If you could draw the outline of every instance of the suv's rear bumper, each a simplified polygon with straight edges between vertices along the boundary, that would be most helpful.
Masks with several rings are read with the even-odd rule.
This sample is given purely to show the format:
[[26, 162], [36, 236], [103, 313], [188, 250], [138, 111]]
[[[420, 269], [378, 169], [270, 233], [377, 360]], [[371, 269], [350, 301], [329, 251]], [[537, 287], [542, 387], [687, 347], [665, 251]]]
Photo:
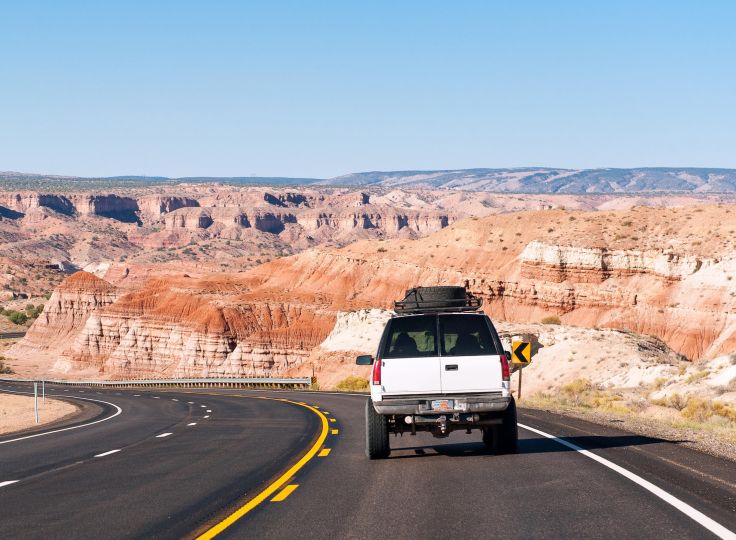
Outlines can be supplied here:
[[[499, 393], [469, 395], [450, 395], [398, 397], [385, 397], [380, 401], [372, 401], [376, 412], [383, 415], [424, 415], [453, 413], [490, 412], [500, 412], [505, 410], [513, 397]], [[431, 408], [431, 401], [438, 400], [454, 400], [455, 409], [435, 410]]]

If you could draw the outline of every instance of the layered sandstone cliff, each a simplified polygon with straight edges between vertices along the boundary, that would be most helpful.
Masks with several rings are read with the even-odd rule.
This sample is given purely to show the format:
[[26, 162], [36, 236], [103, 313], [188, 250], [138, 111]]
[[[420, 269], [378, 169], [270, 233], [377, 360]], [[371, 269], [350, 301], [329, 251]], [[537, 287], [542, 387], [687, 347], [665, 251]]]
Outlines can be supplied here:
[[241, 300], [242, 286], [231, 280], [201, 280], [185, 277], [148, 281], [142, 289], [126, 293], [92, 274], [78, 272], [67, 279], [52, 296], [43, 313], [24, 339], [9, 352], [15, 357], [34, 355], [59, 356], [54, 369], [64, 372], [93, 368], [99, 375], [106, 377], [143, 377], [274, 376], [303, 361], [312, 349], [324, 339], [334, 324], [334, 313], [292, 303], [269, 303]]
[[[264, 264], [242, 273], [117, 280], [129, 283], [127, 291], [106, 291], [92, 302], [94, 309], [76, 308], [81, 301], [58, 302], [81, 277], [73, 277], [59, 289], [51, 305], [20, 347], [49, 350], [44, 334], [64, 327], [69, 339], [62, 356], [78, 367], [93, 367], [108, 376], [143, 375], [278, 374], [317, 360], [309, 355], [336, 327], [359, 323], [339, 313], [372, 308], [388, 308], [409, 286], [464, 283], [485, 300], [485, 308], [494, 319], [524, 324], [557, 314], [565, 325], [613, 328], [656, 336], [691, 359], [710, 358], [736, 350], [736, 240], [729, 232], [734, 225], [730, 207], [712, 207], [695, 222], [692, 209], [669, 209], [666, 216], [651, 214], [648, 209], [582, 214], [558, 210], [513, 214], [463, 221], [418, 240], [362, 241], [341, 249], [317, 248]], [[326, 354], [337, 353], [330, 338], [322, 350]], [[636, 242], [629, 231], [632, 222], [638, 225]], [[709, 238], [700, 233], [707, 226]]]

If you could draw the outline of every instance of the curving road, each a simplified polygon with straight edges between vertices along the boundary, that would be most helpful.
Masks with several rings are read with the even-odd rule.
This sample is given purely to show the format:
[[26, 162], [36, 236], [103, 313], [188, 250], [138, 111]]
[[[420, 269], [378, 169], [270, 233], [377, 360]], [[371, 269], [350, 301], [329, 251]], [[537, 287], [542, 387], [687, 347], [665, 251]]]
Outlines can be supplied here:
[[[665, 535], [680, 538], [729, 537], [736, 528], [736, 468], [732, 463], [674, 444], [539, 411], [520, 411], [520, 453], [512, 456], [486, 455], [479, 436], [454, 433], [445, 440], [423, 434], [392, 439], [392, 457], [375, 463], [364, 458], [363, 396], [304, 392], [271, 392], [212, 390], [117, 390], [48, 388], [48, 394], [104, 401], [108, 404], [85, 401], [85, 417], [67, 425], [44, 428], [55, 433], [17, 440], [21, 435], [0, 437], [0, 523], [6, 538], [179, 538], [219, 532], [218, 538], [376, 538], [443, 538], [454, 536], [469, 538], [649, 537]], [[0, 384], [0, 391], [28, 391], [28, 386]], [[565, 437], [563, 443], [545, 435]]]

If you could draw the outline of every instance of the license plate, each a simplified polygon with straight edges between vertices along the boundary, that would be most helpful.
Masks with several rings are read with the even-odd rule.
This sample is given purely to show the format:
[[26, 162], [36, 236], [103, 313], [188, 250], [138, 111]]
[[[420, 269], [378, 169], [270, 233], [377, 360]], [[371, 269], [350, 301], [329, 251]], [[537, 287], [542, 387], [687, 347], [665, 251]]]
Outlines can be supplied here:
[[450, 399], [443, 399], [439, 400], [431, 400], [431, 406], [433, 410], [438, 410], [445, 411], [454, 409], [454, 400]]

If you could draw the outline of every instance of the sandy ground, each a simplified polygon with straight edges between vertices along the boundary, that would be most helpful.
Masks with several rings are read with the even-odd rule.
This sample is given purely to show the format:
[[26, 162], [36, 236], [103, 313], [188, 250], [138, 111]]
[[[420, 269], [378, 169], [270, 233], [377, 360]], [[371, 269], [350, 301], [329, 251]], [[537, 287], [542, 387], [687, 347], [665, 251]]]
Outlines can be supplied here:
[[[35, 427], [34, 398], [30, 396], [0, 394], [0, 435]], [[44, 402], [39, 398], [39, 425], [47, 424], [78, 412], [77, 406], [61, 401], [48, 398]]]

